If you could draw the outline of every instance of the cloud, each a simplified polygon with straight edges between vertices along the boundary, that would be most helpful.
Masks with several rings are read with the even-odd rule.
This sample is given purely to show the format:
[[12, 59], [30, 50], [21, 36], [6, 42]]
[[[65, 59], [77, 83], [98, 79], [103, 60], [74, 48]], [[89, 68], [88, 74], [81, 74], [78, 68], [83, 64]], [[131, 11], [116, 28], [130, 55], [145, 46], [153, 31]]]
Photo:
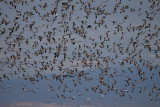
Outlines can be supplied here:
[[102, 106], [107, 107], [147, 107], [145, 106], [149, 107], [153, 106], [155, 107], [159, 107], [160, 105], [160, 104], [144, 104], [146, 103], [142, 104], [131, 103], [129, 104], [115, 103], [114, 103], [107, 105], [103, 104], [105, 105], [101, 104], [91, 105], [78, 105], [70, 103], [64, 103], [63, 105], [59, 105], [55, 103], [45, 104], [47, 103], [35, 102], [16, 102], [12, 103], [0, 104], [0, 107], [76, 107], [74, 106], [79, 107], [96, 107], [104, 105]]
[[17, 102], [15, 103], [9, 103], [1, 105], [0, 106], [1, 107], [67, 107], [65, 106], [61, 106], [54, 104], [48, 104], [36, 102]]
[[[55, 103], [48, 104], [37, 102], [16, 102], [12, 103], [0, 104], [0, 107], [68, 107], [74, 107], [74, 104], [69, 104], [70, 105], [68, 106], [68, 104], [65, 105], [66, 104], [62, 105], [59, 105]], [[95, 107], [93, 106], [79, 106], [82, 107]]]

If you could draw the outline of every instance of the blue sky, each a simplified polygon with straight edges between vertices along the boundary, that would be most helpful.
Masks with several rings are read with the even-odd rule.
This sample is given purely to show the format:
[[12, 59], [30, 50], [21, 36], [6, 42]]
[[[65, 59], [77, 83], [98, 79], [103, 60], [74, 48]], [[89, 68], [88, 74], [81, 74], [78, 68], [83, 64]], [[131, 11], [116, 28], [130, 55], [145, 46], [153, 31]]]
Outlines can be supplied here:
[[[123, 106], [132, 107], [160, 106], [159, 100], [160, 100], [159, 74], [160, 40], [159, 31], [160, 33], [160, 24], [159, 19], [160, 15], [159, 8], [159, 1], [141, 0], [136, 0], [132, 1], [128, 0], [76, 0], [47, 0], [45, 1], [33, 0], [25, 2], [19, 1], [9, 1], [0, 1], [0, 22], [1, 20], [0, 29], [0, 75], [1, 79], [0, 84], [0, 106], [21, 106], [25, 105], [34, 106], [44, 106], [48, 107], [57, 106], [106, 106], [112, 107]], [[33, 79], [34, 82], [29, 81]]]

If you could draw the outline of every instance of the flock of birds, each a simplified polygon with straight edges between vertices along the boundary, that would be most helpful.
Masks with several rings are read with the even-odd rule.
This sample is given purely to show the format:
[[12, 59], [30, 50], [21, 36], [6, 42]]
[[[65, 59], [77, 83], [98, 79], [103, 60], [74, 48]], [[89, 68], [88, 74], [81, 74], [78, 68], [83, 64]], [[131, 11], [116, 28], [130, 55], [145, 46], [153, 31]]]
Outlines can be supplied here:
[[[158, 0], [150, 0], [146, 1], [140, 0], [133, 1], [128, 0], [49, 0], [45, 1], [41, 0], [0, 0], [0, 88], [3, 89], [2, 82], [15, 78], [25, 80], [29, 80], [33, 85], [42, 80], [51, 81], [55, 80], [60, 84], [56, 86], [52, 84], [49, 84], [49, 92], [55, 93], [60, 90], [64, 91], [59, 94], [56, 94], [50, 98], [70, 99], [75, 100], [76, 96], [81, 96], [84, 95], [78, 90], [83, 88], [86, 92], [90, 91], [94, 93], [99, 93], [102, 98], [112, 91], [121, 97], [127, 96], [132, 99], [135, 91], [139, 93], [147, 91], [151, 101], [160, 101], [160, 87], [156, 84], [155, 80], [159, 80], [160, 72], [159, 68], [160, 50], [160, 23], [158, 22], [160, 15], [160, 5]], [[36, 93], [35, 89], [27, 89], [25, 85], [22, 91], [26, 92], [30, 91]], [[72, 93], [73, 91], [77, 92], [75, 96], [65, 96], [66, 92]], [[74, 87], [69, 87], [66, 81], [70, 81]], [[93, 84], [88, 86], [83, 85], [86, 82]], [[87, 98], [86, 100], [90, 103], [93, 98]]]

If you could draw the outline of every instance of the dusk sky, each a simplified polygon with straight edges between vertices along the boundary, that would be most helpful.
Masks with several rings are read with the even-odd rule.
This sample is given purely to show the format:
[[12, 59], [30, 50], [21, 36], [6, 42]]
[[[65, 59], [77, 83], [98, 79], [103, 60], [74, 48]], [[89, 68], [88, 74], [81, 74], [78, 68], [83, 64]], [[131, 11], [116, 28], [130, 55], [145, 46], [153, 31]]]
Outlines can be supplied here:
[[160, 107], [160, 20], [160, 7], [159, 0], [25, 0], [0, 0], [0, 107]]

